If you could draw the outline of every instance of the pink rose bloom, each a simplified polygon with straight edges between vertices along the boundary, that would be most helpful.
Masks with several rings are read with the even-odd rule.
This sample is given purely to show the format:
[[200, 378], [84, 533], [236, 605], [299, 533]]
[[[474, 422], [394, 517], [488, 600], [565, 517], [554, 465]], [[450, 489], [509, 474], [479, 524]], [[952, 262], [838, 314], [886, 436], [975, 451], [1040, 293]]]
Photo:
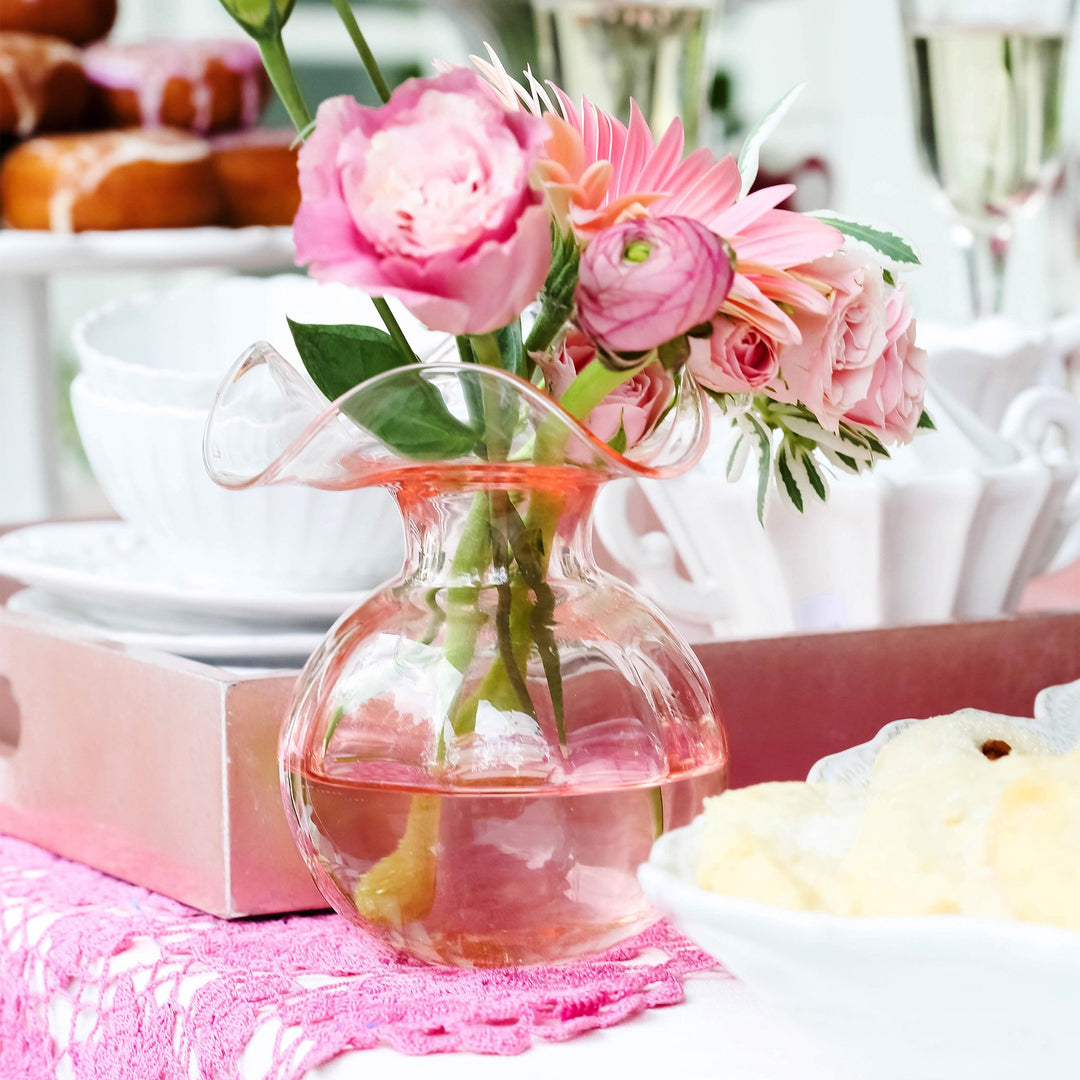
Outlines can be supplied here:
[[576, 295], [577, 323], [609, 353], [644, 353], [713, 318], [730, 290], [734, 274], [727, 250], [720, 238], [695, 219], [675, 216], [654, 219], [638, 218], [601, 230], [582, 254]]
[[[653, 363], [637, 373], [608, 394], [585, 419], [584, 424], [601, 442], [610, 442], [617, 434], [621, 426], [625, 434], [627, 448], [634, 446], [652, 431], [674, 396], [675, 386], [673, 376], [658, 363]], [[558, 349], [551, 357], [539, 359], [538, 364], [543, 372], [549, 394], [558, 401], [580, 371], [596, 357], [596, 347], [584, 334], [575, 329], [569, 329]]]
[[692, 339], [689, 369], [701, 385], [720, 393], [746, 393], [763, 389], [775, 379], [779, 366], [776, 342], [749, 323], [720, 315], [713, 319], [713, 334], [707, 339]]
[[868, 396], [878, 361], [887, 345], [886, 291], [880, 266], [847, 252], [838, 252], [799, 268], [799, 272], [818, 281], [832, 299], [826, 312], [796, 310], [793, 317], [801, 335], [801, 342], [784, 346], [779, 357], [780, 373], [776, 396], [783, 401], [801, 401], [827, 430], [836, 431], [842, 417]]
[[923, 409], [927, 378], [927, 362], [926, 351], [915, 346], [916, 327], [910, 307], [901, 289], [890, 289], [886, 303], [886, 346], [876, 365], [866, 397], [846, 413], [844, 419], [869, 429], [885, 443], [905, 444], [911, 441]]
[[550, 260], [550, 225], [542, 195], [530, 187], [529, 174], [549, 132], [544, 122], [523, 112], [508, 112], [490, 97], [476, 74], [460, 69], [429, 79], [412, 79], [397, 88], [388, 103], [378, 108], [363, 107], [349, 97], [328, 98], [318, 109], [316, 128], [299, 153], [301, 204], [293, 225], [298, 264], [308, 263], [314, 277], [354, 285], [372, 294], [396, 296], [431, 328], [453, 334], [485, 334], [511, 322], [535, 297], [545, 279]]

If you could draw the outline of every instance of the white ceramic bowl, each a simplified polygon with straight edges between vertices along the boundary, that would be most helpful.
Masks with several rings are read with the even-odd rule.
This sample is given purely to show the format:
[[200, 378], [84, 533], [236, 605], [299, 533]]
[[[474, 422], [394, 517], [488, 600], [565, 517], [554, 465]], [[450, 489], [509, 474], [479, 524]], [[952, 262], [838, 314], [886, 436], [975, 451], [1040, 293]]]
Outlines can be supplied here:
[[213, 579], [280, 589], [363, 589], [379, 584], [401, 568], [404, 538], [398, 512], [389, 494], [377, 488], [338, 492], [283, 486], [236, 492], [217, 487], [207, 476], [202, 457], [202, 440], [208, 409], [139, 403], [102, 392], [85, 372], [72, 381], [71, 400], [77, 427], [94, 474], [116, 512], [151, 541], [164, 560], [178, 571]]
[[[1007, 412], [1001, 434], [991, 431], [961, 406], [939, 395], [931, 406], [939, 430], [922, 434], [868, 474], [832, 478], [829, 502], [812, 501], [801, 514], [771, 490], [764, 528], [756, 517], [756, 471], [751, 464], [738, 482], [729, 483], [724, 475], [730, 450], [720, 424], [701, 464], [682, 478], [609, 485], [597, 503], [596, 528], [601, 542], [647, 594], [696, 639], [994, 617], [1015, 610], [1027, 580], [1051, 566], [1080, 513], [1080, 484], [1076, 483], [1080, 446], [1080, 403], [1060, 389], [1033, 388], [1018, 397]], [[1047, 431], [1064, 429], [1071, 454], [1045, 448]], [[676, 573], [676, 555], [687, 576]]]
[[[98, 391], [113, 397], [146, 403], [209, 409], [221, 380], [237, 357], [256, 340], [269, 340], [291, 363], [299, 362], [285, 317], [302, 322], [383, 325], [369, 298], [351, 287], [320, 283], [294, 273], [267, 278], [233, 277], [207, 283], [129, 295], [86, 314], [76, 325], [71, 335], [81, 368]], [[447, 336], [429, 330], [396, 301], [391, 305], [413, 347], [423, 358], [445, 341]]]
[[[895, 918], [851, 918], [795, 911], [706, 892], [694, 883], [704, 819], [660, 838], [639, 875], [647, 896], [691, 938], [719, 959], [756, 993], [805, 1026], [852, 1079], [869, 1080], [1073, 1080], [1080, 1068], [1080, 933], [1027, 923], [946, 916]], [[1061, 750], [1076, 745], [1080, 734], [1080, 682], [1044, 692], [1036, 706], [1037, 721]], [[861, 782], [881, 746], [910, 722], [885, 727], [875, 740], [821, 762], [810, 776]]]

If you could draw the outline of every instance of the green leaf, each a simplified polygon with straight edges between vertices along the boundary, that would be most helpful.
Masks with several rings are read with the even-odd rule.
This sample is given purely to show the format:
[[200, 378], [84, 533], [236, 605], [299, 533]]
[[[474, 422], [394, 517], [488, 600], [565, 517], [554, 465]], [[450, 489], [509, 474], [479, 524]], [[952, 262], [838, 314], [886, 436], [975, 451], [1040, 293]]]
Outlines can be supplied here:
[[522, 331], [520, 319], [514, 321], [497, 331], [495, 336], [498, 343], [500, 357], [503, 369], [511, 372], [527, 380], [531, 377], [532, 370], [534, 366], [525, 353], [523, 347]]
[[802, 494], [789, 466], [786, 447], [781, 447], [776, 459], [777, 472], [782, 482], [785, 491], [789, 499], [801, 514], [804, 509]]
[[917, 429], [932, 430], [936, 430], [936, 426], [931, 416], [928, 411], [924, 409], [921, 414], [917, 424]]
[[765, 503], [767, 494], [771, 460], [771, 443], [767, 432], [758, 419], [748, 412], [745, 417], [755, 430], [759, 443], [759, 467], [758, 484], [756, 500], [756, 510], [759, 523], [764, 524]]
[[752, 187], [757, 175], [761, 147], [779, 124], [791, 106], [804, 89], [806, 84], [798, 84], [786, 92], [771, 108], [748, 134], [740, 150], [737, 165], [742, 178], [740, 198], [746, 195]]
[[538, 527], [528, 528], [520, 517], [512, 501], [507, 499], [508, 528], [512, 552], [522, 577], [534, 594], [535, 600], [530, 616], [530, 631], [545, 673], [559, 742], [563, 747], [566, 743], [565, 708], [560, 657], [554, 633], [556, 597], [546, 579], [543, 535]]
[[800, 455], [799, 459], [814, 491], [822, 501], [826, 501], [827, 497], [827, 492], [824, 480], [820, 474], [815, 463], [810, 453], [804, 453]]
[[895, 278], [888, 268], [882, 267], [882, 273], [883, 279], [888, 286], [896, 288], [897, 284]]
[[831, 211], [821, 210], [808, 215], [834, 227], [848, 237], [867, 244], [884, 257], [899, 266], [919, 266], [920, 261], [915, 251], [908, 242], [897, 234], [868, 225], [842, 218]]
[[399, 376], [384, 383], [377, 393], [355, 395], [344, 403], [343, 412], [398, 453], [417, 460], [445, 460], [464, 456], [473, 450], [478, 439], [474, 430], [451, 414], [438, 390], [423, 378], [418, 365], [407, 364], [387, 333], [371, 326], [302, 324], [289, 319], [289, 326], [302, 360], [317, 387], [333, 402], [361, 383], [389, 371], [400, 370]]
[[746, 438], [745, 434], [740, 434], [734, 443], [726, 465], [725, 472], [726, 478], [730, 481], [736, 479], [736, 472], [741, 472], [741, 468], [737, 468], [737, 464], [741, 450], [746, 444]]
[[608, 445], [617, 453], [624, 454], [627, 447], [627, 436], [621, 415], [619, 429], [612, 438], [608, 441]]
[[306, 369], [318, 388], [332, 401], [366, 380], [403, 365], [404, 361], [389, 335], [376, 327], [361, 325], [329, 325], [307, 324], [288, 319], [288, 324], [298, 351]]

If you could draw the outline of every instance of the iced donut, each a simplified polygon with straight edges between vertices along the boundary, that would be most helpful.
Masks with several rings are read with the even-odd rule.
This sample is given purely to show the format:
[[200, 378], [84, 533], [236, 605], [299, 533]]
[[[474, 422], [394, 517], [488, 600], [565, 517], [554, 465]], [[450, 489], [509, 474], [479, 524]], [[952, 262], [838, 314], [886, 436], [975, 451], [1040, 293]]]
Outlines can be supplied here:
[[81, 45], [103, 38], [113, 26], [117, 12], [117, 0], [0, 0], [0, 26], [6, 36], [10, 32], [27, 32], [52, 35], [74, 44]]
[[16, 228], [72, 232], [95, 230], [186, 227], [218, 224], [222, 208], [207, 141], [188, 133], [171, 129], [135, 130], [37, 137], [15, 148], [0, 165], [0, 202], [6, 224]]
[[88, 86], [82, 68], [80, 52], [65, 41], [52, 36], [6, 31], [0, 36], [0, 133], [25, 137], [41, 130], [58, 130], [77, 126], [87, 106]]
[[291, 225], [299, 205], [300, 197], [297, 164], [296, 132], [291, 130], [262, 130], [217, 136], [211, 140], [213, 162], [224, 202], [226, 223], [233, 226], [263, 225], [274, 226]]
[[99, 44], [85, 51], [84, 68], [94, 88], [95, 102], [101, 122], [107, 126], [175, 126], [203, 134], [249, 128], [256, 123], [270, 91], [257, 48], [247, 41], [218, 40], [208, 41], [163, 40], [132, 44]]

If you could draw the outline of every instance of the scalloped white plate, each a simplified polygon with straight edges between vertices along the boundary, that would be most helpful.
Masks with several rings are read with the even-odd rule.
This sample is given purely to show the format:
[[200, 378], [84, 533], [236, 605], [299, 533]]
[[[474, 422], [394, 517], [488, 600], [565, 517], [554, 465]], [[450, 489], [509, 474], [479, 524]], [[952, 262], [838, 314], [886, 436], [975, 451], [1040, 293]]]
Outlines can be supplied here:
[[198, 660], [236, 662], [240, 661], [301, 667], [325, 636], [319, 631], [260, 629], [232, 629], [228, 627], [195, 629], [156, 629], [120, 625], [108, 616], [66, 603], [63, 599], [37, 589], [26, 588], [10, 597], [6, 605], [8, 610], [56, 622], [85, 631], [113, 642], [153, 649]]
[[125, 523], [112, 521], [74, 522], [29, 526], [0, 536], [0, 574], [87, 606], [119, 613], [129, 625], [140, 615], [158, 624], [174, 616], [228, 619], [283, 625], [313, 624], [325, 629], [332, 621], [367, 598], [369, 591], [300, 592], [250, 585], [239, 587], [226, 580], [211, 581], [181, 574], [162, 560], [143, 538]]

